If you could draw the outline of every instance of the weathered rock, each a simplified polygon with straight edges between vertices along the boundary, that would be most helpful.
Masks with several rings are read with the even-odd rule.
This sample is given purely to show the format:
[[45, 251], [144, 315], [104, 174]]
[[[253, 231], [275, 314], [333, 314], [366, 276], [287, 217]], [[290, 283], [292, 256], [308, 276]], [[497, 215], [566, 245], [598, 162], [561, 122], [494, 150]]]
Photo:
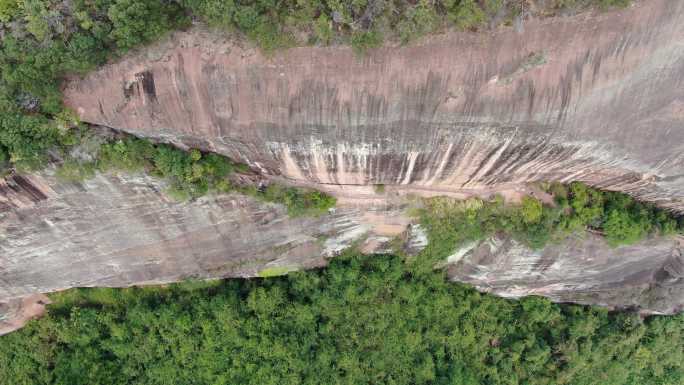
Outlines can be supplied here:
[[[122, 287], [134, 285], [167, 283], [192, 278], [253, 277], [263, 272], [311, 268], [325, 265], [328, 258], [355, 244], [366, 252], [390, 252], [393, 236], [405, 237], [404, 251], [417, 254], [427, 243], [420, 225], [410, 225], [401, 207], [376, 209], [343, 206], [323, 216], [290, 218], [283, 207], [238, 195], [211, 196], [188, 202], [170, 201], [162, 192], [164, 185], [145, 175], [129, 176], [101, 175], [82, 183], [59, 182], [47, 172], [29, 177], [13, 176], [0, 185], [7, 198], [0, 212], [0, 334], [21, 327], [27, 319], [40, 314], [42, 306], [33, 295], [76, 287]], [[539, 253], [509, 242], [498, 248], [474, 244], [451, 257], [451, 277], [503, 296], [544, 295], [555, 300], [638, 308], [645, 313], [668, 313], [680, 311], [684, 302], [683, 264], [681, 250], [670, 240], [653, 240], [633, 247], [610, 249], [600, 240], [590, 238], [585, 241], [552, 246]]]
[[29, 320], [37, 318], [43, 315], [45, 311], [45, 305], [50, 304], [49, 298], [42, 294], [33, 294], [23, 297], [0, 301], [0, 335], [14, 331], [24, 326]]
[[471, 244], [456, 252], [450, 257], [448, 273], [451, 279], [472, 284], [480, 290], [506, 297], [516, 298], [528, 295], [542, 295], [558, 302], [570, 302], [608, 306], [615, 308], [632, 308], [652, 313], [671, 314], [684, 310], [684, 257], [684, 242], [666, 238], [651, 239], [636, 245], [612, 248], [599, 236], [588, 233], [545, 248], [539, 251], [534, 251], [512, 240], [495, 238], [484, 242]]
[[296, 48], [265, 57], [254, 50], [244, 49], [215, 34], [198, 30], [176, 33], [167, 41], [66, 85], [66, 101], [86, 121], [184, 145], [218, 151], [248, 163], [266, 173], [280, 174], [297, 181], [331, 185], [386, 184], [446, 191], [540, 180], [582, 180], [598, 187], [623, 191], [674, 209], [684, 209], [684, 3], [676, 0], [647, 0], [626, 9], [597, 14], [527, 21], [523, 33], [505, 27], [491, 33], [448, 33], [408, 47], [385, 47], [358, 59], [349, 48]]
[[[485, 193], [518, 188], [527, 181], [580, 180], [602, 188], [619, 190], [684, 212], [684, 1], [648, 0], [622, 11], [525, 22], [525, 29], [503, 28], [492, 33], [448, 33], [408, 47], [378, 49], [365, 58], [356, 58], [350, 48], [296, 48], [267, 57], [200, 29], [174, 33], [169, 40], [105, 67], [83, 79], [74, 79], [65, 86], [66, 101], [85, 121], [184, 146], [216, 151], [247, 163], [264, 174], [335, 191], [344, 203], [333, 213], [317, 218], [288, 218], [283, 208], [236, 195], [209, 197], [186, 203], [172, 202], [161, 193], [163, 185], [147, 177], [100, 176], [83, 183], [60, 183], [48, 174], [12, 177], [0, 182], [0, 298], [6, 313], [19, 317], [26, 296], [78, 286], [122, 286], [168, 282], [190, 278], [253, 276], [267, 268], [303, 268], [324, 265], [325, 258], [359, 241], [363, 251], [385, 250], [393, 237], [405, 233], [409, 252], [425, 246], [419, 232], [403, 233], [410, 221], [393, 208], [401, 191], [420, 195]], [[507, 241], [497, 249], [475, 244], [452, 257], [451, 277], [504, 296], [542, 294], [555, 300], [639, 308], [643, 311], [667, 313], [682, 310], [683, 294], [681, 246], [662, 240], [614, 250], [591, 238], [534, 252]], [[372, 188], [379, 183], [386, 186], [382, 195]]]
[[28, 177], [14, 176], [0, 184], [0, 190], [4, 195], [4, 201], [0, 208], [0, 302], [36, 293], [45, 293], [72, 287], [107, 286], [124, 286], [170, 282], [191, 278], [255, 276], [263, 269], [274, 266], [309, 268], [323, 265], [326, 259], [373, 232], [373, 224], [362, 223], [362, 212], [354, 208], [341, 208], [319, 217], [289, 218], [283, 206], [259, 202], [252, 198], [239, 195], [210, 196], [189, 202], [175, 202], [160, 192], [165, 187], [156, 180], [143, 175], [131, 176], [98, 175], [93, 179], [80, 183], [63, 183], [46, 174]]

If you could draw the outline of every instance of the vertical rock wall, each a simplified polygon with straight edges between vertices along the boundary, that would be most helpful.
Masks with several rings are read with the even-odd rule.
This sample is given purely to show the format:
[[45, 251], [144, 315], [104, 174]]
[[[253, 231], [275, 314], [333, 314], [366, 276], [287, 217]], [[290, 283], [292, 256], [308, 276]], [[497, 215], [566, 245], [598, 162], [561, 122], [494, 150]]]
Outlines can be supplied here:
[[[242, 276], [257, 276], [261, 270], [274, 266], [295, 269], [325, 265], [325, 259], [371, 233], [372, 226], [361, 222], [361, 212], [351, 207], [317, 217], [289, 218], [283, 206], [260, 202], [248, 197], [237, 195], [210, 196], [189, 202], [177, 202], [169, 199], [162, 193], [163, 185], [149, 177], [101, 175], [82, 183], [61, 183], [46, 173], [29, 178], [15, 176], [4, 182], [4, 191], [12, 190], [13, 203], [0, 206], [0, 302], [34, 293], [44, 293], [72, 287], [107, 286], [111, 287], [171, 282], [192, 278], [212, 278]], [[29, 179], [33, 183], [18, 188]], [[37, 196], [45, 198], [31, 200]]]
[[415, 186], [443, 191], [511, 184], [537, 180], [581, 180], [603, 188], [624, 191], [677, 210], [684, 208], [684, 3], [676, 0], [647, 0], [625, 10], [528, 21], [520, 34], [509, 27], [482, 33], [448, 33], [405, 47], [384, 47], [360, 59], [348, 48], [295, 48], [266, 57], [218, 34], [195, 29], [174, 34], [169, 40], [68, 84], [65, 90], [67, 103], [86, 121], [184, 145], [214, 150], [244, 161], [263, 171], [306, 183], [344, 185], [384, 184]]

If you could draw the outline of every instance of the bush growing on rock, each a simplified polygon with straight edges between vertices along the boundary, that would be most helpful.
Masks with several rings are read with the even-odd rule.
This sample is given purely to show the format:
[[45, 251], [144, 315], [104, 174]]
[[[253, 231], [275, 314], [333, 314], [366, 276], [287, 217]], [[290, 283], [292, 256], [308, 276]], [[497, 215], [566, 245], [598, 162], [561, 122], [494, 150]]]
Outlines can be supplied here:
[[275, 202], [284, 204], [288, 210], [288, 214], [292, 216], [311, 215], [320, 215], [325, 213], [336, 204], [336, 198], [316, 190], [309, 190], [292, 187], [287, 187], [272, 183], [261, 193], [256, 192], [256, 196], [270, 202]]
[[603, 235], [611, 246], [627, 245], [635, 243], [650, 235], [669, 235], [684, 229], [679, 223], [684, 222], [666, 211], [658, 208], [651, 204], [639, 202], [625, 194], [599, 191], [577, 182], [567, 185], [555, 183], [548, 186], [548, 192], [555, 194], [556, 206], [543, 205], [539, 200], [532, 197], [525, 197], [520, 205], [506, 205], [500, 197], [487, 203], [475, 198], [464, 202], [454, 201], [448, 198], [435, 198], [427, 200], [420, 217], [428, 232], [430, 239], [429, 247], [440, 251], [432, 254], [443, 259], [460, 246], [471, 241], [484, 239], [498, 233], [509, 235], [533, 248], [541, 248], [551, 241], [562, 238], [573, 232], [591, 230]]

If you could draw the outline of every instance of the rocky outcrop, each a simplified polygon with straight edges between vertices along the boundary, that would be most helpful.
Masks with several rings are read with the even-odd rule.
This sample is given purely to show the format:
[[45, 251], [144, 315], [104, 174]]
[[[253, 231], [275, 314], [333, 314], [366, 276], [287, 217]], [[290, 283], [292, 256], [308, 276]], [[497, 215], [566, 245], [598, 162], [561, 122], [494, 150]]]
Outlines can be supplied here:
[[27, 296], [0, 301], [0, 335], [6, 334], [16, 330], [24, 326], [28, 321], [42, 316], [45, 312], [45, 305], [50, 304], [49, 298], [42, 294], [33, 294]]
[[95, 178], [81, 183], [61, 182], [46, 172], [29, 177], [17, 176], [9, 177], [0, 184], [6, 200], [0, 208], [0, 308], [14, 309], [23, 297], [75, 287], [107, 286], [114, 287], [173, 282], [191, 278], [252, 277], [267, 269], [302, 269], [325, 265], [325, 260], [356, 243], [372, 252], [398, 234], [393, 226], [393, 211], [385, 208], [382, 216], [366, 219], [371, 211], [352, 208], [338, 208], [333, 212], [317, 217], [289, 217], [283, 206], [261, 202], [249, 197], [235, 194], [211, 196], [188, 202], [177, 202], [162, 194], [164, 184], [145, 175], [123, 176], [98, 174]]
[[489, 33], [447, 33], [407, 47], [384, 47], [360, 59], [348, 48], [295, 48], [267, 57], [217, 34], [197, 29], [176, 33], [169, 40], [65, 85], [66, 102], [86, 121], [184, 145], [217, 151], [241, 160], [266, 173], [284, 176], [295, 181], [332, 186], [382, 184], [446, 191], [517, 184], [537, 180], [584, 181], [598, 187], [623, 191], [677, 210], [684, 209], [684, 2], [673, 0], [640, 1], [628, 9], [595, 14], [527, 21], [521, 33], [505, 27]]
[[467, 245], [453, 254], [449, 261], [448, 275], [451, 279], [471, 284], [480, 290], [503, 296], [516, 298], [529, 295], [542, 295], [558, 302], [570, 302], [608, 306], [614, 308], [629, 308], [664, 314], [669, 314], [684, 311], [684, 240], [670, 239], [651, 239], [636, 245], [610, 248], [600, 236], [587, 233], [550, 246], [538, 251], [534, 251], [510, 239], [493, 238], [484, 242]]
[[[355, 243], [365, 252], [386, 251], [395, 235], [406, 236], [405, 251], [418, 252], [427, 242], [422, 230], [401, 213], [402, 194], [464, 196], [519, 189], [526, 181], [580, 180], [602, 188], [623, 191], [682, 212], [684, 206], [684, 1], [648, 0], [622, 11], [525, 22], [522, 33], [505, 28], [489, 33], [449, 33], [406, 47], [385, 47], [358, 59], [349, 48], [295, 48], [266, 57], [234, 40], [195, 27], [65, 85], [66, 103], [75, 109], [84, 121], [179, 145], [219, 152], [247, 163], [263, 175], [325, 189], [338, 195], [341, 204], [335, 211], [317, 218], [288, 218], [283, 207], [236, 195], [211, 196], [189, 202], [175, 202], [163, 195], [164, 184], [145, 176], [100, 175], [82, 183], [59, 182], [49, 171], [29, 176], [14, 175], [0, 181], [0, 314], [2, 331], [15, 328], [43, 306], [30, 295], [80, 286], [121, 286], [170, 282], [189, 278], [242, 277], [324, 265], [327, 258]], [[684, 298], [682, 248], [671, 240], [651, 240], [639, 245], [613, 249], [591, 236], [532, 252], [509, 240], [471, 245], [451, 256], [450, 277], [503, 296], [542, 294], [555, 300], [638, 308], [645, 312], [669, 313], [683, 310]], [[383, 184], [383, 194], [372, 186]]]
[[[308, 268], [324, 265], [326, 257], [332, 257], [355, 242], [372, 239], [381, 247], [378, 237], [392, 235], [380, 228], [374, 233], [374, 224], [363, 219], [366, 214], [355, 208], [338, 208], [333, 212], [317, 217], [289, 218], [283, 206], [261, 202], [249, 197], [235, 194], [211, 196], [188, 202], [178, 202], [168, 198], [161, 191], [165, 188], [159, 181], [143, 175], [129, 176], [101, 175], [82, 183], [61, 182], [45, 173], [31, 178], [35, 183], [25, 190], [25, 194], [51, 196], [30, 205], [15, 206], [0, 212], [0, 301], [36, 293], [44, 293], [72, 287], [107, 286], [113, 287], [171, 282], [191, 278], [245, 277], [258, 275], [261, 270], [271, 267]], [[11, 185], [24, 178], [16, 176], [6, 183]]]
[[[174, 282], [192, 278], [252, 277], [286, 271], [324, 266], [329, 258], [354, 245], [365, 253], [392, 252], [397, 236], [404, 240], [404, 251], [415, 254], [427, 245], [426, 234], [419, 224], [412, 224], [401, 207], [344, 205], [319, 217], [288, 217], [284, 207], [261, 202], [250, 197], [233, 194], [210, 196], [187, 202], [174, 201], [165, 196], [163, 183], [144, 175], [99, 175], [82, 183], [61, 182], [48, 171], [28, 177], [12, 176], [3, 181], [3, 192], [10, 197], [0, 211], [0, 334], [14, 330], [31, 318], [41, 314], [46, 300], [35, 295], [75, 287], [117, 287]], [[684, 285], [682, 248], [670, 239], [650, 240], [638, 245], [614, 249], [607, 246], [600, 238], [588, 237], [550, 246], [541, 251], [532, 251], [512, 241], [491, 241], [457, 250], [449, 259], [451, 278], [503, 296], [544, 295], [556, 300], [596, 304], [622, 308], [635, 307], [645, 313], [674, 313], [684, 309]]]

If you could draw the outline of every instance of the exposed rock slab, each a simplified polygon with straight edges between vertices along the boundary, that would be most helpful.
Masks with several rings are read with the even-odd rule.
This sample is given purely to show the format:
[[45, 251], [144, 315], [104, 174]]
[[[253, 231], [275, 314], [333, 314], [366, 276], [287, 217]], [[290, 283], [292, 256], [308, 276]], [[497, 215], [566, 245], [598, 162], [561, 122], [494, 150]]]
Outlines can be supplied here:
[[66, 85], [66, 101], [87, 121], [183, 145], [215, 150], [248, 163], [266, 173], [282, 175], [296, 181], [330, 185], [369, 184], [403, 185], [446, 191], [540, 180], [582, 180], [598, 187], [623, 191], [677, 210], [684, 208], [684, 2], [673, 0], [647, 0], [629, 8], [605, 13], [527, 21], [522, 33], [506, 27], [491, 33], [448, 33], [408, 47], [385, 47], [360, 60], [349, 48], [296, 48], [265, 57], [257, 51], [200, 29], [176, 33], [168, 40]]
[[[27, 177], [14, 176], [3, 182], [4, 193], [13, 198], [0, 211], [0, 334], [14, 330], [31, 318], [41, 314], [45, 300], [34, 295], [76, 287], [122, 287], [134, 285], [167, 283], [193, 278], [254, 277], [261, 272], [311, 268], [326, 265], [327, 259], [354, 244], [366, 252], [390, 252], [388, 245], [395, 235], [405, 237], [405, 252], [416, 253], [426, 246], [426, 236], [419, 225], [408, 226], [400, 210], [386, 207], [372, 212], [370, 208], [339, 207], [333, 212], [317, 217], [290, 218], [283, 207], [238, 195], [211, 196], [189, 202], [178, 202], [168, 199], [161, 191], [165, 188], [159, 181], [143, 175], [131, 176], [101, 175], [82, 183], [64, 183], [45, 172]], [[610, 249], [600, 240], [590, 238], [550, 247], [538, 253], [508, 241], [494, 247], [489, 244], [473, 245], [451, 257], [450, 277], [503, 296], [544, 295], [555, 300], [638, 308], [645, 312], [670, 313], [682, 310], [684, 299], [684, 263], [681, 250], [672, 240], [655, 240], [626, 248]]]
[[142, 175], [132, 176], [98, 175], [93, 179], [80, 183], [64, 183], [46, 173], [29, 177], [13, 176], [0, 185], [15, 204], [0, 207], [0, 303], [36, 293], [44, 293], [74, 287], [105, 286], [113, 287], [171, 282], [191, 278], [205, 278], [257, 276], [260, 270], [274, 266], [308, 268], [324, 265], [326, 258], [373, 233], [373, 225], [361, 222], [362, 212], [353, 208], [341, 208], [319, 217], [289, 217], [283, 206], [265, 203], [239, 194], [211, 196], [188, 202], [173, 201], [160, 192], [165, 188], [158, 180]]
[[661, 238], [648, 240], [636, 245], [612, 248], [600, 237], [589, 233], [583, 236], [572, 238], [558, 244], [551, 245], [539, 251], [533, 251], [510, 239], [493, 239], [477, 244], [471, 244], [455, 252], [448, 270], [451, 279], [472, 284], [480, 290], [503, 296], [516, 298], [528, 295], [539, 295], [548, 297], [557, 302], [571, 302], [607, 306], [615, 308], [633, 308], [648, 312], [671, 314], [684, 310], [684, 245], [676, 239]]
[[30, 320], [42, 316], [45, 312], [45, 305], [51, 303], [48, 297], [42, 294], [34, 294], [23, 297], [4, 301], [0, 301], [0, 335], [6, 334], [21, 328]]

